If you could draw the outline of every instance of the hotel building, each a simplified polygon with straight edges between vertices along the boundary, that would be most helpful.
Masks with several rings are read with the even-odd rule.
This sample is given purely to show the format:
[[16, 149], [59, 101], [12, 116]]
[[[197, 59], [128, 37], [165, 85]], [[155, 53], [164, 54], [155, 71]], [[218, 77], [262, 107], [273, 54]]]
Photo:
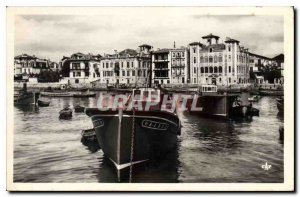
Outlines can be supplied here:
[[210, 84], [223, 85], [240, 84], [244, 84], [249, 83], [249, 54], [248, 50], [241, 46], [239, 41], [231, 38], [226, 38], [225, 43], [219, 43], [219, 37], [211, 34], [201, 37], [205, 41], [205, 45], [199, 42], [194, 42], [189, 44], [190, 62], [190, 83], [197, 84]]

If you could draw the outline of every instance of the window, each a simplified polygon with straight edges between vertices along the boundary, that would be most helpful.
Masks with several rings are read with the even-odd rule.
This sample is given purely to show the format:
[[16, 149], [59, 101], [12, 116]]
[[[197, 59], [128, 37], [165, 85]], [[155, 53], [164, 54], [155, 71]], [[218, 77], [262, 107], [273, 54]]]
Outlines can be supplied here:
[[231, 73], [231, 66], [228, 66], [228, 72]]
[[184, 57], [184, 52], [182, 52], [182, 57]]
[[131, 62], [131, 67], [134, 67], [134, 62]]
[[80, 77], [81, 76], [81, 72], [77, 72], [77, 76]]
[[219, 73], [222, 73], [222, 66], [219, 66]]
[[228, 56], [228, 61], [231, 62], [231, 55]]
[[213, 61], [213, 57], [211, 56], [209, 56], [209, 63], [212, 63]]
[[196, 74], [196, 67], [194, 67], [194, 74]]
[[203, 63], [204, 61], [204, 59], [202, 55], [200, 58], [200, 63]]
[[222, 62], [222, 56], [219, 56], [219, 62]]
[[229, 45], [228, 50], [229, 51], [231, 51], [231, 47]]
[[130, 76], [130, 71], [127, 71], [127, 76]]
[[231, 83], [231, 78], [229, 76], [229, 83]]
[[211, 48], [208, 50], [211, 52], [213, 52], [213, 49]]
[[218, 68], [216, 67], [214, 67], [214, 73], [217, 73], [218, 72]]
[[204, 73], [204, 68], [202, 66], [200, 72], [203, 73]]
[[218, 61], [218, 60], [217, 56], [214, 56], [214, 63], [217, 63]]
[[133, 69], [132, 74], [132, 76], [135, 76], [135, 71]]
[[127, 62], [127, 68], [129, 68], [129, 62]]
[[208, 67], [205, 67], [205, 73], [208, 73]]
[[175, 53], [172, 53], [172, 56], [175, 57]]
[[167, 80], [168, 85], [170, 82], [170, 80]]
[[213, 67], [209, 67], [209, 73], [213, 73]]
[[196, 57], [194, 57], [194, 63], [196, 63]]
[[106, 68], [110, 67], [109, 66], [108, 61], [106, 64]]
[[122, 76], [125, 76], [125, 71], [123, 69], [122, 74]]
[[75, 79], [75, 83], [79, 83], [79, 79]]
[[196, 53], [196, 48], [193, 48], [193, 53]]
[[[73, 72], [73, 77], [75, 77], [75, 72]], [[26, 71], [26, 70], [25, 69], [25, 71]]]
[[205, 63], [209, 62], [208, 61], [208, 57], [206, 55], [205, 59]]

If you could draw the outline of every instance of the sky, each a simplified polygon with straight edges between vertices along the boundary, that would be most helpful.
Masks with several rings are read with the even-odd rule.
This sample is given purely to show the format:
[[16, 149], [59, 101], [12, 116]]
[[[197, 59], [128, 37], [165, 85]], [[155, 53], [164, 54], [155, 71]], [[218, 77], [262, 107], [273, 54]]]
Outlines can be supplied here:
[[176, 47], [185, 46], [192, 42], [199, 41], [204, 43], [201, 37], [211, 33], [220, 37], [221, 42], [228, 37], [239, 40], [244, 47], [249, 48], [250, 52], [269, 57], [273, 57], [283, 52], [283, 17], [279, 16], [245, 15], [236, 16], [232, 15], [221, 16], [203, 15], [193, 12], [181, 12], [169, 14], [167, 8], [164, 12], [155, 12], [149, 13], [147, 10], [142, 12], [121, 12], [118, 14], [110, 14], [106, 13], [94, 15], [81, 13], [78, 15], [51, 15], [47, 14], [31, 15], [18, 15], [15, 19], [15, 56], [24, 53], [53, 61], [59, 62], [63, 56], [68, 56], [77, 52], [99, 54], [109, 54], [114, 53], [114, 50], [120, 51], [127, 48], [136, 49], [142, 44], [149, 44], [155, 48], [172, 48], [175, 40]]

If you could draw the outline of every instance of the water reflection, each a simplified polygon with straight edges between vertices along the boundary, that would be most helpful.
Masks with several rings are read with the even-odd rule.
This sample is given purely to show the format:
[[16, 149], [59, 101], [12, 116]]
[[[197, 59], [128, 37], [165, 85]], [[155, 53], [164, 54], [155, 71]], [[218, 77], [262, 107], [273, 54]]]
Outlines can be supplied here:
[[[146, 163], [137, 164], [133, 166], [132, 173], [132, 182], [139, 183], [178, 183], [179, 171], [180, 163], [178, 159], [178, 147], [176, 147], [162, 158], [156, 160], [152, 160]], [[97, 177], [99, 182], [122, 182], [124, 183], [129, 182], [129, 167], [121, 172], [121, 179], [118, 178], [115, 168], [110, 160], [104, 156], [99, 159], [100, 163], [99, 171]]]

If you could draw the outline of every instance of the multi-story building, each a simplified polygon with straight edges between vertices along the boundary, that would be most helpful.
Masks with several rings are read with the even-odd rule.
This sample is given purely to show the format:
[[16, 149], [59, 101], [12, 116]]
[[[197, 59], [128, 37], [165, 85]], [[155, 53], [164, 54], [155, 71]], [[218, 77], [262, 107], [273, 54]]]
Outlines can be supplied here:
[[69, 82], [72, 84], [84, 83], [88, 83], [100, 77], [100, 70], [99, 72], [100, 64], [100, 60], [101, 56], [99, 55], [86, 54], [80, 53], [79, 52], [74, 54], [69, 58], [65, 58], [63, 63], [62, 64], [66, 63], [66, 59], [69, 66]]
[[20, 75], [24, 74], [33, 75], [39, 74], [41, 71], [50, 69], [49, 64], [50, 61], [45, 59], [43, 59], [33, 56], [25, 54], [23, 54], [14, 57], [14, 74], [16, 75]]
[[152, 46], [146, 44], [142, 44], [137, 50], [130, 49], [126, 49], [120, 52], [115, 51], [115, 54], [109, 55], [105, 55], [101, 60], [101, 64], [100, 68], [101, 72], [101, 78], [98, 82], [102, 84], [113, 85], [124, 84], [132, 86], [138, 85], [141, 86], [147, 86], [150, 82], [151, 58], [150, 54]]
[[159, 49], [153, 52], [152, 53], [152, 83], [155, 84], [182, 84], [187, 83], [188, 79], [188, 51], [186, 47], [176, 48], [175, 47], [171, 49]]
[[221, 85], [242, 84], [249, 83], [249, 53], [247, 49], [240, 45], [238, 40], [227, 38], [224, 43], [219, 43], [219, 37], [211, 34], [201, 37], [207, 43], [194, 42], [189, 44], [190, 60], [190, 82], [196, 84], [212, 84]]

